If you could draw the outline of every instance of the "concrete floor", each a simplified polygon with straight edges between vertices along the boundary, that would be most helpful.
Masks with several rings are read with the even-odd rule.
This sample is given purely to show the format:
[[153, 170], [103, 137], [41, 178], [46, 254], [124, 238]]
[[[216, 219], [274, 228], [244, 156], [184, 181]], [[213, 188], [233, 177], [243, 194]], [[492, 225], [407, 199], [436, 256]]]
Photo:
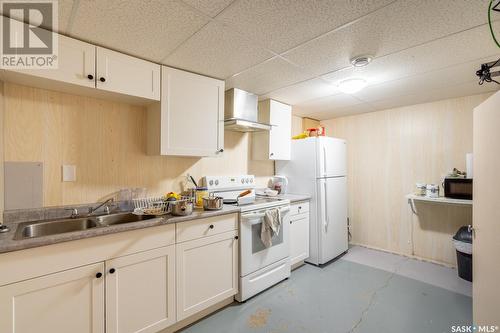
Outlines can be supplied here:
[[470, 292], [470, 284], [462, 283], [456, 276], [456, 271], [436, 265], [359, 247], [353, 247], [344, 257], [321, 268], [309, 265], [304, 266], [292, 272], [291, 278], [273, 287], [242, 304], [235, 303], [183, 330], [184, 333], [208, 332], [221, 333], [246, 333], [315, 332], [319, 333], [350, 332], [372, 332], [397, 333], [451, 332], [451, 325], [466, 325], [472, 323], [472, 298], [466, 295]]

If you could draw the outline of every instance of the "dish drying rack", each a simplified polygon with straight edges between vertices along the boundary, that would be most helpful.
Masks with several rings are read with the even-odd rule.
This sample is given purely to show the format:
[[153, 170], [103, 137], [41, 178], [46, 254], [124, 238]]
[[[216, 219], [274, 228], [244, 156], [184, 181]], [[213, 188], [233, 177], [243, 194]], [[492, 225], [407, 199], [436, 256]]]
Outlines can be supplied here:
[[151, 197], [132, 199], [134, 205], [134, 209], [133, 213], [137, 215], [155, 215], [155, 216], [168, 214], [171, 210], [170, 207], [170, 203], [182, 201], [194, 202], [194, 198], [187, 196], [182, 196], [181, 199], [174, 201], [169, 201], [164, 197]]

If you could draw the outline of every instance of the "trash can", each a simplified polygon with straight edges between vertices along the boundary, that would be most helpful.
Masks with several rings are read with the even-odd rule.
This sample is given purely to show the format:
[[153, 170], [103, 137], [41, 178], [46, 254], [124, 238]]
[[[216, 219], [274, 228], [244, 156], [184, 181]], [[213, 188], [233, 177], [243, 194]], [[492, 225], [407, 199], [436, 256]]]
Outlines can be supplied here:
[[472, 281], [472, 230], [471, 226], [463, 226], [458, 230], [453, 238], [453, 241], [456, 249], [457, 259], [457, 269], [459, 277], [468, 281]]

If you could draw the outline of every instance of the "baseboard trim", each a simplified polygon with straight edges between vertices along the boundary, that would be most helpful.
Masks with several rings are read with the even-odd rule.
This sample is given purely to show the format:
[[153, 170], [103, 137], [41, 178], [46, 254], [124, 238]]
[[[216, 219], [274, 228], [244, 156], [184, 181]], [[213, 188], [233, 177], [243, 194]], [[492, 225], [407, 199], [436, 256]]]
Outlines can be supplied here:
[[451, 268], [456, 268], [456, 266], [457, 265], [448, 263], [421, 257], [414, 255], [407, 254], [389, 250], [361, 243], [351, 242], [349, 244], [351, 245], [358, 246], [391, 254], [400, 255], [405, 257], [435, 264]]
[[213, 305], [208, 308], [197, 313], [183, 320], [178, 322], [171, 326], [157, 333], [174, 333], [188, 326], [221, 309], [229, 305], [235, 301], [233, 296], [218, 303]]

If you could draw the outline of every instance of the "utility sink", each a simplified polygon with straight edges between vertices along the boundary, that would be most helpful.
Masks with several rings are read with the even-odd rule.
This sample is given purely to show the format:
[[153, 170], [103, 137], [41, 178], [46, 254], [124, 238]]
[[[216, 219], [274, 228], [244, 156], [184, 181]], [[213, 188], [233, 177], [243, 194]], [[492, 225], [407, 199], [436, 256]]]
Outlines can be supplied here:
[[155, 218], [155, 216], [138, 216], [131, 213], [119, 213], [115, 214], [77, 218], [48, 221], [30, 222], [25, 222], [18, 225], [14, 239], [19, 240], [38, 237], [54, 235], [70, 232], [80, 231], [113, 225], [136, 222]]

